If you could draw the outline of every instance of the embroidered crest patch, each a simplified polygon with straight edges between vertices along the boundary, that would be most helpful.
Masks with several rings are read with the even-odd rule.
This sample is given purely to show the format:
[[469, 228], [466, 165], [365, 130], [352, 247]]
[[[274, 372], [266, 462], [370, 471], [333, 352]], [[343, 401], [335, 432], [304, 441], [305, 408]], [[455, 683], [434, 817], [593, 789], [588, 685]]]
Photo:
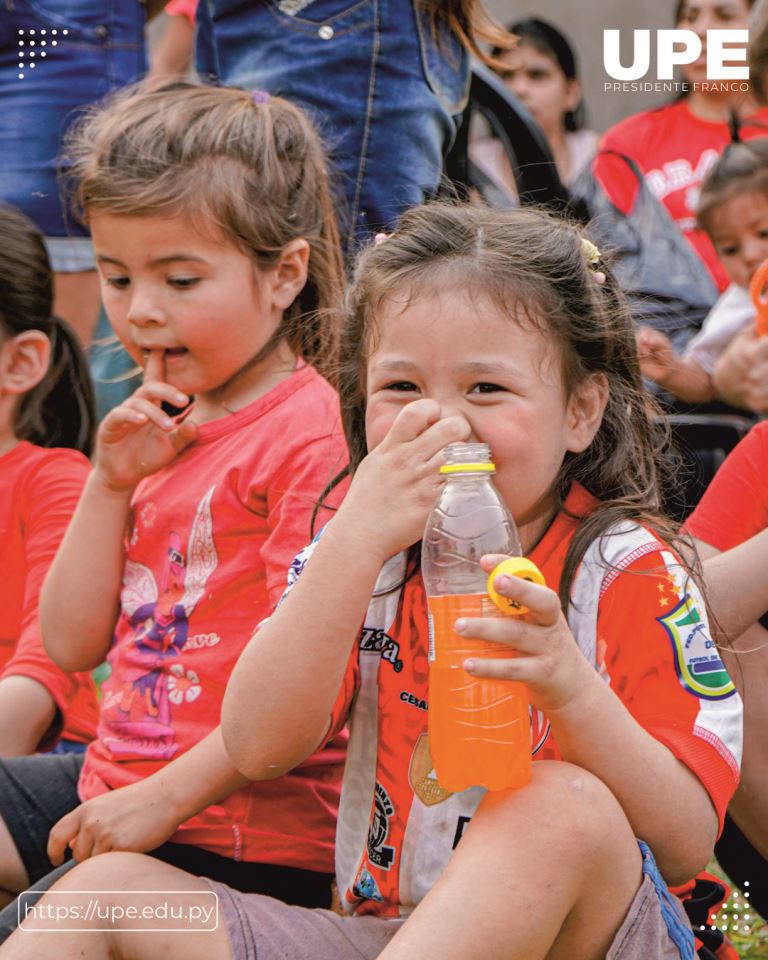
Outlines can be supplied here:
[[717, 700], [731, 696], [736, 691], [721, 659], [715, 643], [709, 633], [706, 622], [701, 615], [694, 599], [687, 592], [682, 600], [668, 613], [657, 619], [666, 631], [672, 643], [677, 674], [683, 687], [695, 695], [704, 699]]

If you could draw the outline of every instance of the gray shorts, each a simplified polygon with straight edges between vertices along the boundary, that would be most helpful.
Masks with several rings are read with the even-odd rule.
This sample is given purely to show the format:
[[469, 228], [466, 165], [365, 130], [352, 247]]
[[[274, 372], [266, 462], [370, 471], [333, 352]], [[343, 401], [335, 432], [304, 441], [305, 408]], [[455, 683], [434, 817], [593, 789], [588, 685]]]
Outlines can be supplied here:
[[[221, 884], [207, 881], [218, 895], [222, 920], [227, 926], [233, 960], [370, 960], [379, 956], [404, 921], [369, 917], [348, 917], [326, 910], [293, 907], [268, 897], [241, 894]], [[670, 937], [667, 925], [662, 915], [661, 901], [650, 876], [646, 875], [606, 956], [606, 960], [677, 960], [693, 955], [680, 951]], [[681, 922], [686, 924], [681, 906], [679, 912]]]

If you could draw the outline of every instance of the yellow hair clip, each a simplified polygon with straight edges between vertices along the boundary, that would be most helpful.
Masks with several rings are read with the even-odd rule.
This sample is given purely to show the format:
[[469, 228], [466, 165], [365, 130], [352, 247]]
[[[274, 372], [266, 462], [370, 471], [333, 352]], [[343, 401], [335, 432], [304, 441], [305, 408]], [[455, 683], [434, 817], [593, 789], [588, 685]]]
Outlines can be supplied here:
[[582, 251], [585, 258], [590, 267], [596, 268], [601, 258], [601, 254], [597, 246], [591, 241], [585, 237], [581, 238]]

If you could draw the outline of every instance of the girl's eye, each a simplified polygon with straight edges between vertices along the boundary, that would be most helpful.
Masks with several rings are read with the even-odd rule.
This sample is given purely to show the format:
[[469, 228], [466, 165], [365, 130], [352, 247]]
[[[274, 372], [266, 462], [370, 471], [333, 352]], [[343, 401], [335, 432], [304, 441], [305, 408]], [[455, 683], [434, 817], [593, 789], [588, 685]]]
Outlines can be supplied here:
[[106, 276], [104, 279], [105, 284], [120, 290], [127, 288], [129, 284], [129, 278], [122, 276]]
[[390, 390], [398, 392], [407, 392], [414, 391], [418, 388], [413, 383], [406, 381], [398, 381], [387, 384], [384, 388], [386, 390]]
[[720, 256], [734, 256], [737, 252], [737, 248], [733, 246], [729, 246], [725, 247], [720, 247]]
[[194, 277], [174, 277], [168, 279], [168, 283], [173, 287], [179, 289], [186, 289], [190, 288], [198, 283], [200, 278]]
[[498, 392], [505, 392], [505, 388], [497, 384], [485, 382], [479, 382], [481, 383], [474, 384], [470, 391], [471, 393], [486, 394]]

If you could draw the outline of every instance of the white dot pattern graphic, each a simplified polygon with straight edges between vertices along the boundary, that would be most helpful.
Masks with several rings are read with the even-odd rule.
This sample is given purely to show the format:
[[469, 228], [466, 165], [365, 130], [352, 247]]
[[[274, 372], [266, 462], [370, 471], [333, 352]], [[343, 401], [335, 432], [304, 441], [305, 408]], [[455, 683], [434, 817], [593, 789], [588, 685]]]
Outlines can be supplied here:
[[[20, 28], [18, 32], [19, 59], [18, 66], [19, 71], [18, 78], [22, 81], [25, 77], [25, 68], [34, 69], [37, 65], [35, 59], [38, 54], [40, 58], [46, 58], [46, 51], [36, 47], [44, 47], [48, 44], [48, 40], [35, 38], [49, 35], [48, 29], [26, 29]], [[50, 37], [66, 37], [70, 34], [68, 29], [59, 30], [51, 27], [50, 31]], [[50, 39], [50, 46], [56, 47], [59, 42], [55, 39]], [[24, 59], [28, 56], [29, 60]]]

